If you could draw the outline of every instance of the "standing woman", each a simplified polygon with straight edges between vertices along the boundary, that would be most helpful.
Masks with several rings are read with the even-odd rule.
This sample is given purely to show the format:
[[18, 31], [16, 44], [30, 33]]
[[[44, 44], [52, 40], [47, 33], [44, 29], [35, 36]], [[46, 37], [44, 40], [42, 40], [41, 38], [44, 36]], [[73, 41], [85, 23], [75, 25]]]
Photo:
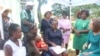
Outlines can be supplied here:
[[21, 28], [19, 25], [13, 23], [13, 24], [10, 25], [9, 29], [9, 33], [10, 39], [6, 42], [4, 46], [4, 50], [5, 56], [26, 56], [26, 51], [25, 47], [22, 46], [22, 43], [20, 39], [22, 35]]
[[64, 11], [62, 14], [62, 20], [61, 18], [58, 22], [58, 28], [60, 28], [63, 32], [64, 46], [65, 44], [66, 49], [67, 49], [70, 36], [71, 32], [71, 23], [69, 19], [67, 18], [68, 14]]
[[[80, 54], [80, 56], [100, 56], [100, 18], [94, 19], [93, 21], [92, 20], [90, 26], [91, 31], [90, 30], [88, 35], [88, 39], [87, 42], [83, 45], [83, 49], [85, 49], [85, 51], [83, 53]], [[91, 44], [91, 45], [90, 44]], [[90, 47], [89, 46], [90, 46]]]
[[47, 11], [44, 15], [44, 17], [46, 18], [42, 19], [41, 24], [41, 32], [43, 35], [44, 36], [45, 31], [50, 28], [52, 27], [50, 25], [53, 20], [51, 17], [52, 16], [52, 12], [51, 11]]
[[10, 17], [7, 15], [12, 11], [9, 9], [4, 9], [2, 12], [2, 20], [3, 28], [4, 36], [4, 40], [8, 40], [9, 38], [9, 34], [8, 29], [10, 25], [11, 21]]
[[73, 48], [76, 49], [76, 55], [78, 55], [80, 51], [83, 51], [82, 46], [83, 48], [83, 44], [86, 42], [88, 35], [89, 29], [88, 28], [90, 20], [88, 19], [89, 15], [89, 11], [85, 10], [82, 10], [80, 16], [81, 14], [81, 19], [77, 19], [77, 20], [74, 27], [74, 31], [75, 33], [73, 41]]

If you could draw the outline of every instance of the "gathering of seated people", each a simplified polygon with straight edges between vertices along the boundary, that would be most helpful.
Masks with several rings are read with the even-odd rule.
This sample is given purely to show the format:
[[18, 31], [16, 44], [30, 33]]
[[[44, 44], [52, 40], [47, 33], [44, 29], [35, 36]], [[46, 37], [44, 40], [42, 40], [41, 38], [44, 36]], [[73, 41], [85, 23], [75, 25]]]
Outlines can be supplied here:
[[[10, 22], [10, 17], [8, 17], [9, 12], [10, 14], [10, 9], [6, 9], [2, 12], [1, 16], [2, 16], [3, 30], [4, 39], [2, 39], [1, 32], [0, 33], [0, 50], [4, 50], [4, 52], [5, 56], [68, 56], [68, 50], [70, 38], [71, 34], [72, 34], [71, 32], [72, 30], [74, 35], [73, 40], [73, 47], [77, 56], [100, 56], [100, 18], [98, 18], [91, 20], [89, 19], [89, 15], [90, 15], [88, 10], [83, 10], [79, 11], [78, 15], [77, 16], [76, 21], [73, 27], [71, 24], [71, 22], [68, 15], [66, 11], [62, 11], [61, 15], [62, 13], [61, 19], [56, 19], [52, 18], [52, 13], [51, 11], [47, 11], [44, 15], [44, 18], [41, 20], [40, 25], [42, 27], [38, 28], [34, 21], [31, 10], [32, 10], [33, 6], [34, 5], [28, 4], [26, 6], [26, 9], [21, 11], [20, 15], [21, 21], [21, 26], [15, 23]], [[38, 35], [38, 31], [40, 30], [40, 32]], [[41, 35], [41, 36], [39, 35], [40, 33]], [[23, 34], [23, 38], [22, 36]], [[57, 50], [58, 48], [58, 52]]]

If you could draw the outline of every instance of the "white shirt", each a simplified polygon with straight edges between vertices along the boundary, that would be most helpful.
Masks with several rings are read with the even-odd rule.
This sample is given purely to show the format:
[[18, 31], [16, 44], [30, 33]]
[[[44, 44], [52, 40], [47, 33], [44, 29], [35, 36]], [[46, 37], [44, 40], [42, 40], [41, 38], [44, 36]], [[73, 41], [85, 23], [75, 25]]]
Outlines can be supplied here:
[[26, 56], [26, 48], [22, 46], [22, 44], [21, 40], [17, 40], [19, 41], [19, 46], [16, 45], [13, 41], [9, 40], [5, 43], [4, 47], [7, 45], [11, 46], [12, 50], [13, 51], [12, 56]]

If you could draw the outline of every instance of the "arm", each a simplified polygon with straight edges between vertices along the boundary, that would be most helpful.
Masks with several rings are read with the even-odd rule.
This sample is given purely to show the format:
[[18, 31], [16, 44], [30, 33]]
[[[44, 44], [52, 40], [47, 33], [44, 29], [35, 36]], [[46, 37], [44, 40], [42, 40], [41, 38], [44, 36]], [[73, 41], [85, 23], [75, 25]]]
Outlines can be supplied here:
[[75, 28], [77, 28], [76, 25], [78, 21], [77, 19], [73, 27], [72, 28], [72, 29], [75, 33], [79, 33], [77, 29]]
[[90, 44], [90, 40], [89, 39], [91, 34], [91, 30], [88, 34], [88, 38], [86, 44], [89, 45]]
[[66, 29], [64, 29], [64, 32], [70, 31], [71, 29], [71, 22], [70, 21], [67, 23], [68, 25]]
[[78, 31], [81, 33], [88, 33], [89, 31], [89, 29], [85, 30]]
[[61, 39], [61, 43], [62, 45], [60, 46], [64, 46], [64, 41], [63, 36], [60, 30], [60, 34], [61, 38], [59, 39]]
[[28, 17], [25, 12], [26, 11], [22, 11], [20, 15], [22, 23], [25, 25], [30, 25], [31, 23], [27, 21]]
[[4, 50], [5, 56], [12, 56], [13, 52], [12, 53], [12, 48], [8, 45], [7, 44], [4, 48]]
[[52, 42], [49, 40], [49, 30], [46, 30], [44, 38], [44, 41], [48, 44], [53, 46], [54, 45], [56, 44]]
[[35, 52], [39, 54], [39, 49], [36, 47], [35, 42], [33, 39], [31, 42], [34, 47], [35, 51]]
[[76, 31], [76, 28], [73, 28], [73, 30], [75, 33], [75, 35], [76, 33], [79, 37], [80, 33], [77, 29]]
[[48, 48], [39, 48], [39, 51], [48, 51]]
[[69, 20], [68, 26], [66, 30], [69, 30], [67, 31], [71, 30], [72, 24], [71, 26], [71, 21]]
[[99, 48], [95, 49], [96, 50], [92, 51], [93, 54], [100, 53], [100, 38], [99, 39], [99, 45], [98, 43], [99, 47]]

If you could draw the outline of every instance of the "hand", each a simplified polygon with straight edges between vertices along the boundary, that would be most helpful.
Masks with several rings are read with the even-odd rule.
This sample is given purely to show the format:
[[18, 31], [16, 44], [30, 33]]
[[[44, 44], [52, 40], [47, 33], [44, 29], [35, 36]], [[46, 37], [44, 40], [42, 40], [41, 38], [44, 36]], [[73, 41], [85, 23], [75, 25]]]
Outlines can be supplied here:
[[64, 33], [68, 30], [64, 29], [63, 32]]
[[93, 54], [93, 52], [89, 52], [89, 54]]
[[62, 44], [61, 47], [64, 48], [64, 44]]
[[94, 52], [86, 52], [82, 54], [85, 56], [88, 56]]
[[35, 24], [31, 23], [28, 23], [30, 24], [27, 26], [31, 27]]
[[61, 30], [64, 30], [64, 28], [60, 27]]
[[80, 32], [77, 30], [74, 32], [79, 36], [80, 36]]
[[83, 50], [85, 50], [88, 46], [88, 44], [86, 42], [83, 46]]
[[41, 48], [45, 51], [48, 51], [48, 48]]
[[52, 45], [53, 47], [58, 46], [54, 43], [52, 43]]
[[83, 52], [83, 56], [89, 56], [89, 52], [85, 52], [84, 54]]

